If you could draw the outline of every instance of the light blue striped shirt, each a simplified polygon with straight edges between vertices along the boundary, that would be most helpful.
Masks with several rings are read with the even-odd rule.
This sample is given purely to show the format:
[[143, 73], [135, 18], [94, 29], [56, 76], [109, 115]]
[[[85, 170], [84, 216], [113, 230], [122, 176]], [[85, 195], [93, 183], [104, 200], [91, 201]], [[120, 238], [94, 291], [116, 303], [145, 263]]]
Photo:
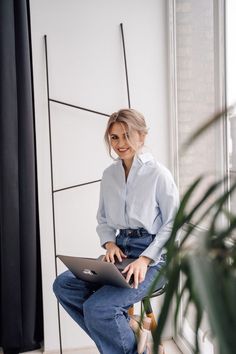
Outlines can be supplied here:
[[99, 206], [97, 214], [97, 218], [98, 224], [96, 229], [102, 246], [109, 241], [115, 242], [118, 229], [131, 229], [144, 228], [151, 234], [155, 234], [156, 236], [153, 241], [142, 254], [152, 259], [156, 265], [163, 251], [163, 246], [169, 237], [171, 232], [174, 217], [179, 204], [179, 194], [173, 178], [170, 172], [165, 166], [160, 163], [155, 161], [152, 155], [148, 152], [139, 155], [135, 156], [126, 182], [122, 160], [118, 158], [114, 163], [104, 170], [101, 183]]

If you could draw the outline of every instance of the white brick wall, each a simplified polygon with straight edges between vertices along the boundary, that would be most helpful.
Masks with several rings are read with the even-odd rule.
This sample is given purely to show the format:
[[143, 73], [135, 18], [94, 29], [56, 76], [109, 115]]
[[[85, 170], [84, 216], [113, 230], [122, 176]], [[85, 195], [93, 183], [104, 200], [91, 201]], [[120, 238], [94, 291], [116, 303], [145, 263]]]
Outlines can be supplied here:
[[[215, 80], [216, 58], [214, 42], [214, 0], [176, 0], [176, 44], [177, 78], [177, 106], [178, 128], [178, 137], [180, 146], [199, 125], [206, 121], [209, 116], [215, 111], [216, 105], [215, 99], [216, 95]], [[180, 157], [179, 164], [179, 170], [180, 192], [182, 194], [190, 184], [196, 176], [204, 172], [210, 172], [216, 175], [217, 163], [217, 144], [219, 144], [215, 130], [215, 129], [204, 135], [199, 142], [194, 143], [184, 155]]]

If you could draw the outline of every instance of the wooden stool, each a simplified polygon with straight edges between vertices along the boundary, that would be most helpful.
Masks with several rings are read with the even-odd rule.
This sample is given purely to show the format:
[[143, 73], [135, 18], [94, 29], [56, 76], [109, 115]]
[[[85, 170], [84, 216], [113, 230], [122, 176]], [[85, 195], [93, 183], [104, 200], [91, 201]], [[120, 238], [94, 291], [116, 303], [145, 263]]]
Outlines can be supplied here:
[[[128, 313], [131, 319], [130, 321], [130, 325], [131, 327], [138, 336], [138, 353], [143, 353], [147, 346], [148, 336], [148, 332], [152, 332], [156, 329], [157, 325], [157, 323], [152, 308], [150, 299], [153, 298], [157, 297], [163, 294], [165, 291], [167, 284], [168, 283], [165, 283], [155, 291], [153, 292], [151, 296], [147, 296], [145, 297], [141, 300], [141, 309], [144, 309], [144, 311], [146, 315], [143, 320], [141, 328], [140, 327], [140, 316], [134, 315], [134, 305], [133, 305], [129, 308]], [[160, 349], [159, 352], [164, 354], [164, 349], [162, 345], [160, 345]], [[149, 351], [150, 353], [150, 348]]]

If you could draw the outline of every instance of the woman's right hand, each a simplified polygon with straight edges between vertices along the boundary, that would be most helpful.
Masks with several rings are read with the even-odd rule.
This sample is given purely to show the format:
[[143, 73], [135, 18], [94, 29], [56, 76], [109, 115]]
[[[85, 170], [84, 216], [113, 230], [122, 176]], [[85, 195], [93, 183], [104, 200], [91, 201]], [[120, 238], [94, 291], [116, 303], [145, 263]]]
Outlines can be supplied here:
[[107, 242], [105, 245], [106, 250], [107, 250], [106, 254], [103, 258], [103, 261], [114, 263], [115, 263], [115, 255], [119, 261], [122, 262], [122, 258], [126, 258], [127, 257], [117, 245], [113, 242]]

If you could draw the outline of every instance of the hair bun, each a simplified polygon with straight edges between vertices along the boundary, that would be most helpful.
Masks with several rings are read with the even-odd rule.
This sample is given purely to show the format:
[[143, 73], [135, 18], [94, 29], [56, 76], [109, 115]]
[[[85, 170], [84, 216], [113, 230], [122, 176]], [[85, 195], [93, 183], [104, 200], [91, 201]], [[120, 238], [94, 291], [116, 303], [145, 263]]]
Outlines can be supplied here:
[[112, 115], [113, 120], [114, 119], [117, 119], [119, 114], [117, 113], [119, 112], [114, 112]]

